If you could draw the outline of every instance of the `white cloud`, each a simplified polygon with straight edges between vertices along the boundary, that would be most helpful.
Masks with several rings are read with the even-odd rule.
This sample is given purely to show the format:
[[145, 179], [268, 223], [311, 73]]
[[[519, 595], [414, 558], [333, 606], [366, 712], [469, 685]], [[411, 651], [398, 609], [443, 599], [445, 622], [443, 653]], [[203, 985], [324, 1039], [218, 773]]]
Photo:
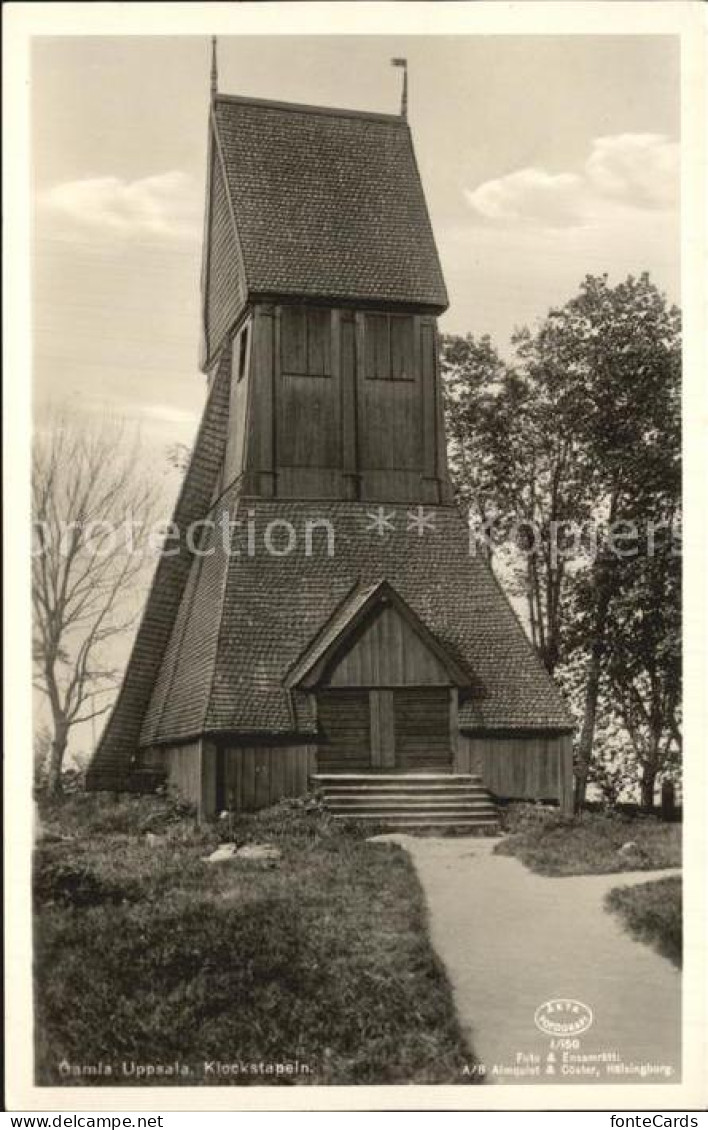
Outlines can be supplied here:
[[484, 220], [554, 227], [588, 226], [620, 210], [650, 210], [671, 211], [677, 206], [679, 191], [679, 145], [663, 135], [647, 133], [637, 134], [630, 133], [596, 138], [580, 172], [551, 173], [541, 168], [529, 167], [483, 183], [473, 190], [465, 190], [467, 201], [475, 213]]
[[473, 191], [466, 190], [468, 201], [481, 216], [494, 220], [546, 219], [552, 222], [563, 222], [573, 217], [579, 190], [582, 186], [581, 178], [571, 173], [551, 174], [542, 169], [530, 167], [518, 171], [501, 178], [485, 182]]
[[57, 184], [40, 194], [37, 204], [45, 216], [70, 223], [74, 228], [89, 229], [93, 233], [108, 236], [137, 237], [154, 236], [166, 238], [191, 237], [199, 232], [201, 213], [201, 203], [194, 179], [177, 169], [165, 173], [130, 181], [111, 176], [70, 181]]
[[671, 208], [677, 203], [679, 182], [679, 145], [658, 134], [625, 134], [596, 138], [585, 166], [586, 177], [597, 192], [645, 208]]

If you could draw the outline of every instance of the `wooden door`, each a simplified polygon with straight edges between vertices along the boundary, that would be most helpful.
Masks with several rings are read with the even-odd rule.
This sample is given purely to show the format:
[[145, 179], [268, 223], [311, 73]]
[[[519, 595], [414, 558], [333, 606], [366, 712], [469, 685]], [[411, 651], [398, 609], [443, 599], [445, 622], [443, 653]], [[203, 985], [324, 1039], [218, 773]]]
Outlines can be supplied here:
[[396, 689], [393, 693], [396, 769], [403, 772], [452, 772], [452, 745], [450, 731], [450, 689], [442, 688], [429, 688]]
[[349, 772], [368, 772], [371, 768], [371, 740], [369, 690], [345, 691], [322, 691], [318, 697], [319, 730], [318, 771], [324, 773]]

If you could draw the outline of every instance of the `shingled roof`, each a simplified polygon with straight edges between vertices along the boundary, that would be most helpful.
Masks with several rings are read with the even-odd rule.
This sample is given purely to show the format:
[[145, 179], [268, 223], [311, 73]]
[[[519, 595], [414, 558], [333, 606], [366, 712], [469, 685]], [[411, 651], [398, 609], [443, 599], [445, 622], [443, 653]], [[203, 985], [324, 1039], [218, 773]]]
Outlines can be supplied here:
[[351, 111], [216, 95], [212, 118], [217, 162], [213, 180], [224, 178], [237, 238], [242, 289], [251, 297], [269, 295], [350, 302], [399, 304], [441, 311], [449, 304], [407, 121], [398, 116]]
[[[168, 539], [164, 547], [168, 551], [160, 557], [118, 697], [109, 717], [87, 772], [87, 788], [124, 788], [131, 761], [138, 749], [139, 733], [164, 654], [173, 633], [173, 624], [182, 604], [183, 593], [190, 579], [193, 556], [181, 539], [176, 554]], [[192, 456], [173, 515], [173, 521], [178, 529], [185, 530], [208, 511], [221, 468], [227, 435], [230, 376], [229, 357], [225, 356], [213, 379]]]
[[[436, 527], [421, 534], [408, 529], [407, 509], [390, 507], [395, 528], [381, 535], [371, 528], [370, 507], [360, 503], [239, 500], [235, 493], [225, 495], [215, 510], [213, 540], [203, 546], [204, 555], [196, 559], [140, 735], [141, 746], [184, 740], [200, 733], [285, 734], [314, 732], [314, 715], [288, 689], [288, 675], [311, 642], [322, 633], [358, 583], [362, 592], [385, 578], [437, 640], [471, 675], [471, 690], [460, 710], [460, 726], [469, 731], [567, 731], [573, 726], [567, 708], [525, 636], [514, 613], [484, 560], [469, 554], [468, 531], [454, 507], [430, 508]], [[225, 514], [230, 521], [255, 524], [257, 553], [224, 551], [222, 535]], [[263, 548], [263, 531], [271, 522], [289, 522], [296, 531], [297, 543], [292, 553], [274, 555]], [[309, 555], [304, 534], [308, 522], [328, 521], [334, 531], [334, 553], [328, 556], [324, 529], [315, 530]]]

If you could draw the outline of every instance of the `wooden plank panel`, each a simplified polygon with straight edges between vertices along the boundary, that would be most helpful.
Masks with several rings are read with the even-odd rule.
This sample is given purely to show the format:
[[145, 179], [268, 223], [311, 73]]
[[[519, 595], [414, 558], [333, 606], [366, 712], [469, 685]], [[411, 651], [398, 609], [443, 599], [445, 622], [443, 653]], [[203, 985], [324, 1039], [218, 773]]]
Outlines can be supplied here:
[[250, 384], [251, 388], [251, 406], [249, 410], [250, 433], [248, 440], [247, 463], [249, 471], [253, 471], [259, 492], [267, 496], [272, 496], [274, 489], [273, 475], [275, 454], [274, 445], [274, 386], [276, 365], [274, 355], [274, 319], [272, 307], [257, 306], [254, 313]]
[[569, 740], [571, 747], [571, 775], [572, 771], [572, 739], [562, 735], [495, 736], [489, 735], [462, 736], [461, 740], [468, 744], [468, 757], [472, 772], [480, 772], [486, 786], [498, 796], [510, 799], [562, 800], [564, 784], [561, 767], [568, 763], [561, 760], [561, 751]]
[[419, 392], [415, 381], [398, 381], [366, 380], [363, 389], [365, 425], [360, 437], [362, 470], [400, 471], [411, 470], [422, 471], [422, 416]]
[[395, 731], [394, 720], [393, 691], [389, 689], [374, 689], [370, 691], [371, 731], [370, 737], [371, 745], [371, 760], [372, 768], [383, 769], [396, 767], [395, 748]]
[[380, 769], [383, 761], [383, 741], [381, 729], [380, 694], [382, 692], [376, 690], [369, 691], [370, 713], [370, 731], [371, 753], [371, 762], [372, 768]]
[[384, 314], [367, 314], [365, 320], [366, 378], [373, 380], [387, 380], [390, 376], [389, 325], [388, 316]]
[[244, 772], [244, 794], [243, 796], [244, 808], [247, 811], [255, 809], [256, 805], [256, 776], [255, 771], [256, 767], [255, 752], [252, 748], [246, 748], [243, 750]]
[[267, 760], [266, 771], [268, 775], [268, 792], [270, 803], [276, 803], [285, 795], [283, 777], [283, 764], [282, 759], [279, 755], [280, 751], [276, 748], [267, 752]]
[[393, 690], [386, 689], [379, 691], [381, 702], [381, 719], [383, 756], [382, 763], [383, 768], [388, 769], [396, 768], [396, 734], [395, 725], [394, 694]]
[[452, 766], [452, 756], [450, 732], [450, 710], [449, 693], [447, 689], [416, 688], [395, 690], [393, 699], [395, 723], [396, 766], [404, 770], [434, 769], [448, 772]]
[[444, 666], [394, 608], [388, 607], [381, 610], [362, 631], [350, 649], [342, 655], [329, 672], [328, 680], [329, 686], [386, 686], [427, 685], [450, 686], [450, 678]]
[[306, 374], [308, 370], [307, 347], [307, 332], [305, 308], [301, 306], [292, 306], [286, 305], [281, 307], [280, 316], [281, 323], [280, 346], [281, 369], [284, 374]]
[[330, 310], [325, 308], [308, 308], [307, 313], [307, 365], [306, 372], [311, 376], [325, 377], [331, 375], [331, 319]]
[[312, 753], [309, 745], [285, 746], [227, 747], [224, 751], [224, 764], [225, 788], [231, 791], [234, 808], [238, 810], [252, 810], [275, 803], [285, 796], [297, 796], [307, 791]]
[[270, 750], [262, 748], [257, 748], [253, 751], [255, 766], [255, 789], [254, 808], [266, 807], [271, 801], [269, 772], [270, 766]]
[[[345, 484], [345, 497], [354, 499], [358, 497], [357, 417], [356, 356], [355, 331], [353, 317], [348, 313], [341, 313], [335, 311], [332, 318], [339, 317], [339, 373], [341, 398], [342, 467], [347, 480]], [[334, 370], [337, 374], [336, 361], [336, 354], [333, 354]], [[336, 329], [333, 321], [333, 339], [336, 339]]]
[[371, 766], [370, 706], [368, 691], [355, 693], [329, 691], [318, 695], [318, 713], [321, 736], [318, 757], [319, 768], [324, 771], [339, 771], [367, 769]]
[[341, 468], [340, 415], [339, 395], [336, 381], [318, 376], [284, 374], [280, 378], [278, 392], [277, 446], [279, 464], [289, 467]]
[[415, 359], [414, 330], [417, 329], [417, 322], [411, 315], [390, 315], [390, 334], [391, 378], [395, 380], [416, 380], [417, 370]]
[[562, 811], [567, 815], [572, 815], [574, 811], [574, 786], [573, 763], [573, 744], [572, 735], [565, 735], [559, 740], [557, 753], [558, 759], [559, 793]]

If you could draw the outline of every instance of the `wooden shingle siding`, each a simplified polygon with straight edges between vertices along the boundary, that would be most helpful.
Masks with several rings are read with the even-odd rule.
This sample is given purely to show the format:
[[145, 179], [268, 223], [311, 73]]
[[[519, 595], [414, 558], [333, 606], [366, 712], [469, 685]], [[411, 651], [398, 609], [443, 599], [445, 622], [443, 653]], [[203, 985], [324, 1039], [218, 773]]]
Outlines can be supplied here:
[[456, 767], [458, 772], [480, 774], [485, 786], [495, 795], [509, 799], [528, 800], [559, 800], [567, 811], [569, 802], [572, 811], [572, 739], [570, 735], [476, 736], [460, 734]]
[[[159, 558], [144, 612], [135, 639], [121, 689], [87, 773], [87, 789], [108, 789], [124, 787], [131, 763], [138, 751], [140, 730], [174, 624], [192, 563], [192, 556], [181, 539], [179, 554]], [[192, 456], [173, 515], [174, 521], [181, 531], [206, 512], [223, 460], [227, 429], [230, 376], [230, 355], [226, 351], [214, 376]]]
[[214, 104], [214, 120], [243, 252], [248, 288], [251, 296], [293, 296], [297, 298], [377, 301], [442, 311], [447, 305], [447, 296], [408, 126], [400, 116], [345, 112], [235, 98], [218, 94]]
[[225, 180], [218, 152], [214, 147], [211, 188], [212, 199], [209, 237], [206, 312], [208, 356], [213, 357], [245, 304], [247, 295], [240, 267], [240, 258], [236, 235], [230, 211]]
[[[351, 593], [354, 580], [374, 587], [384, 576], [431, 631], [441, 646], [463, 663], [475, 683], [459, 704], [460, 729], [568, 731], [573, 723], [557, 690], [529, 644], [485, 561], [469, 555], [467, 528], [453, 508], [433, 508], [433, 528], [422, 537], [406, 528], [406, 508], [396, 508], [394, 528], [383, 537], [367, 529], [370, 506], [364, 503], [239, 499], [237, 487], [223, 498], [231, 520], [252, 520], [258, 534], [256, 555], [231, 556], [219, 599], [221, 628], [210, 682], [201, 675], [197, 647], [182, 648], [178, 661], [185, 671], [174, 682], [186, 696], [192, 687], [209, 696], [199, 707], [204, 710], [206, 732], [291, 734], [295, 731], [291, 693], [285, 686], [287, 675]], [[263, 530], [274, 520], [290, 522], [298, 534], [293, 552], [277, 557], [263, 550]], [[312, 554], [307, 557], [304, 533], [308, 523], [328, 519], [334, 532], [334, 554], [329, 557], [326, 533], [314, 533]], [[168, 741], [192, 736], [187, 732], [169, 733], [164, 727], [149, 740]], [[200, 571], [197, 586], [207, 585], [212, 568]], [[176, 610], [173, 605], [166, 629], [169, 636]], [[177, 720], [182, 708], [170, 707], [170, 718]], [[157, 674], [148, 675], [147, 696]]]
[[315, 748], [307, 745], [291, 746], [222, 746], [217, 752], [217, 808], [238, 811], [250, 811], [273, 804], [284, 798], [302, 795], [307, 792], [310, 774], [315, 771]]

